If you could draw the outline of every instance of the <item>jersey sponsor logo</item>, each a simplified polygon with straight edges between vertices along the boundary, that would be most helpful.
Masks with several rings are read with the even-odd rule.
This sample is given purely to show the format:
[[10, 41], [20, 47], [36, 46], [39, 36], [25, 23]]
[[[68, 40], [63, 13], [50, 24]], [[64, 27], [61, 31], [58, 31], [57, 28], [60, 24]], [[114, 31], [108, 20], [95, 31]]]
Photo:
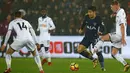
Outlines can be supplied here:
[[46, 24], [42, 24], [42, 27], [47, 27]]
[[96, 27], [92, 26], [87, 26], [88, 29], [92, 30], [96, 30]]

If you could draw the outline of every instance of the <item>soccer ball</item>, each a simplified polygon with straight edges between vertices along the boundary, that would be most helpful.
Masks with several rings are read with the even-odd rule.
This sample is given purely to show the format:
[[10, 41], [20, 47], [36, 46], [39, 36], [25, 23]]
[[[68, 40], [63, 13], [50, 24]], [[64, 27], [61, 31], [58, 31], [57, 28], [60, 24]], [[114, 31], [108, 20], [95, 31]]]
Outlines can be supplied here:
[[70, 65], [70, 69], [73, 71], [78, 71], [79, 69], [79, 65], [76, 63], [71, 63]]

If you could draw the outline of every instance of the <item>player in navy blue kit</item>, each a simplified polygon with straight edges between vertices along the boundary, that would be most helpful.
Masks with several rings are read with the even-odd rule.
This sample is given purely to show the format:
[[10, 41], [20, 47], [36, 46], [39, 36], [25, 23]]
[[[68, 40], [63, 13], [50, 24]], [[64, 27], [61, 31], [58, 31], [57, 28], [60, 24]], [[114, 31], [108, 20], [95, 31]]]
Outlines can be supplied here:
[[98, 59], [98, 60], [95, 58], [93, 58], [91, 53], [85, 49], [88, 48], [92, 43], [93, 45], [96, 41], [95, 40], [99, 38], [99, 34], [103, 34], [100, 32], [104, 31], [104, 27], [102, 23], [102, 21], [99, 15], [98, 17], [96, 14], [96, 7], [95, 6], [91, 6], [88, 8], [88, 12], [85, 16], [83, 23], [80, 28], [79, 33], [81, 34], [83, 31], [84, 27], [86, 27], [85, 35], [83, 39], [80, 43], [77, 49], [77, 52], [83, 56], [93, 61], [93, 65], [94, 69], [97, 65], [97, 63], [98, 61], [99, 60], [101, 67], [102, 70], [105, 71], [104, 64], [104, 59], [102, 54], [101, 51], [99, 51], [96, 53], [98, 57]]

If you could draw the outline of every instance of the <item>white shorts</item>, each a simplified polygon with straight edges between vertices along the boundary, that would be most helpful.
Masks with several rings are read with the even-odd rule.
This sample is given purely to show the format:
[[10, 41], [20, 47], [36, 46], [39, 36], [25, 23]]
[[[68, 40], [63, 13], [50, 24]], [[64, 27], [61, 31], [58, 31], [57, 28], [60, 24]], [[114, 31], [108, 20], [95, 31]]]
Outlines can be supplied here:
[[122, 46], [121, 41], [122, 37], [120, 35], [113, 33], [109, 33], [110, 39], [113, 44], [114, 47], [117, 48], [121, 48]]
[[49, 47], [50, 45], [50, 40], [45, 40], [43, 41], [42, 41], [38, 44], [43, 44], [45, 48], [46, 47]]
[[15, 39], [17, 40], [13, 40], [15, 41], [11, 44], [11, 48], [15, 50], [19, 50], [23, 48], [25, 46], [28, 50], [29, 51], [34, 51], [36, 48], [36, 46], [33, 41], [27, 39], [25, 40], [21, 40]]

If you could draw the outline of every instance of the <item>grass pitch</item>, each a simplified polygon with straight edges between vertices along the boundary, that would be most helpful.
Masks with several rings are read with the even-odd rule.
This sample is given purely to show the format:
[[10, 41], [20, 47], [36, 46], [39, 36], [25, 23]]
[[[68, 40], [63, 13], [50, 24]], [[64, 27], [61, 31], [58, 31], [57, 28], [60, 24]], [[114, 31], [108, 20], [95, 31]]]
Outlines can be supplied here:
[[[94, 69], [93, 70], [93, 66], [91, 61], [87, 59], [69, 59], [55, 58], [57, 59], [52, 59], [52, 64], [53, 62], [52, 66], [48, 66], [46, 63], [43, 67], [45, 73], [124, 73], [123, 71], [123, 67], [124, 68], [122, 64], [117, 61], [113, 59], [105, 59], [105, 66], [106, 70], [105, 72], [101, 71], [99, 63], [98, 66]], [[13, 58], [12, 61], [12, 72], [10, 73], [39, 73], [39, 71], [36, 64], [35, 63], [34, 59], [32, 58]], [[73, 62], [75, 62], [79, 64], [79, 70], [77, 71], [71, 71], [69, 66], [71, 65], [69, 64]], [[0, 58], [0, 73], [3, 73], [4, 69], [5, 71], [6, 65], [4, 58]], [[130, 63], [130, 60], [125, 60], [129, 63]], [[126, 73], [130, 73], [130, 70], [127, 72]]]

